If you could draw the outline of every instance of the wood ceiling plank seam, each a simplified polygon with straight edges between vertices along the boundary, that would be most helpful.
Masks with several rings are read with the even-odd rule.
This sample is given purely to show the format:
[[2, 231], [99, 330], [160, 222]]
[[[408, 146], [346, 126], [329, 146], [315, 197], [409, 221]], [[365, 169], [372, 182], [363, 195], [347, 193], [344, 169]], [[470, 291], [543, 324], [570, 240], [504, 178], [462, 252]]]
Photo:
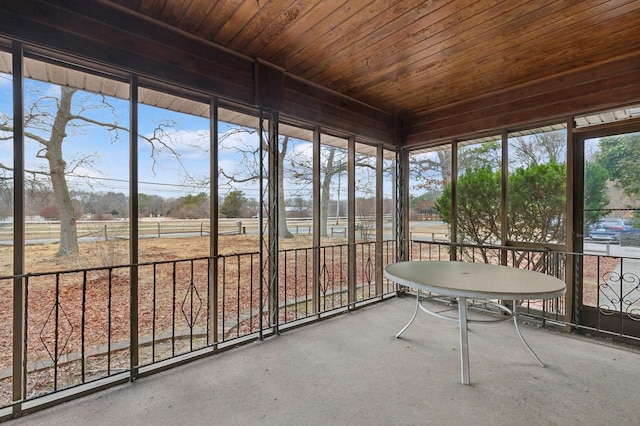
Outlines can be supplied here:
[[[386, 2], [374, 0], [352, 14], [347, 19], [342, 22], [342, 26], [333, 30], [326, 35], [322, 50], [325, 57], [331, 57], [348, 45], [366, 36], [366, 31], [375, 28], [375, 18], [382, 14], [386, 10], [394, 8], [397, 4], [402, 2], [402, 0], [395, 0]], [[300, 76], [304, 76], [304, 70], [313, 68], [315, 64], [320, 67], [324, 66], [315, 59], [316, 52], [311, 51], [304, 60], [297, 65], [288, 69]], [[341, 27], [346, 27], [352, 29], [347, 35]], [[384, 2], [384, 5], [379, 4]]]
[[[318, 40], [323, 38], [324, 34], [339, 24], [340, 17], [333, 16], [340, 14], [343, 7], [349, 8], [355, 3], [348, 0], [325, 0], [320, 2], [299, 20], [297, 28], [291, 28], [281, 35], [281, 37], [261, 52], [261, 57], [266, 60], [272, 63], [282, 63], [285, 59], [293, 57], [313, 44]], [[337, 18], [338, 24], [335, 23]]]
[[[440, 73], [448, 75], [451, 80], [451, 70], [456, 69], [458, 73], [467, 73], [469, 68], [464, 63], [456, 68], [454, 64], [461, 61], [473, 61], [475, 60], [488, 62], [488, 58], [495, 57], [499, 59], [503, 58], [499, 50], [489, 56], [485, 55], [483, 50], [478, 49], [476, 52], [472, 52], [465, 58], [461, 59], [453, 55], [437, 63], [431, 64], [429, 69], [430, 73], [430, 78], [435, 79], [439, 79]], [[408, 73], [404, 76], [391, 82], [387, 81], [380, 84], [376, 89], [370, 88], [369, 97], [376, 97], [376, 95], [385, 91], [384, 85], [396, 84], [400, 84], [405, 80], [417, 78], [421, 75], [419, 74], [427, 72], [423, 69], [419, 68]], [[563, 26], [551, 32], [558, 32], [566, 38], [572, 39], [573, 35], [572, 31], [567, 31], [567, 27]], [[346, 92], [349, 96], [360, 97], [357, 93]], [[537, 38], [531, 38], [528, 43], [537, 43]], [[582, 24], [578, 22], [572, 25], [579, 28]], [[505, 36], [502, 44], [508, 43], [507, 39]], [[430, 86], [430, 91], [433, 95], [433, 86]], [[540, 31], [545, 31], [541, 27]], [[447, 90], [444, 86], [442, 90]], [[382, 94], [379, 99], [382, 100]], [[531, 74], [530, 68], [528, 73]]]
[[[220, 30], [231, 18], [237, 9], [245, 0], [226, 0], [222, 1], [212, 1], [214, 7], [212, 9], [199, 26], [194, 31], [195, 34], [206, 40], [213, 41], [215, 36]], [[211, 15], [214, 19], [209, 19]]]
[[186, 31], [194, 34], [198, 34], [200, 28], [203, 23], [212, 18], [210, 16], [211, 13], [215, 8], [217, 1], [207, 0], [193, 0], [185, 11], [185, 12], [180, 23], [180, 28]]
[[228, 46], [230, 42], [238, 33], [242, 32], [249, 23], [251, 19], [256, 12], [258, 4], [255, 0], [243, 0], [233, 11], [226, 21], [218, 30], [218, 31], [210, 36], [210, 40], [225, 46]]
[[259, 48], [256, 46], [257, 40], [252, 41], [248, 47], [249, 51], [255, 51], [257, 56], [267, 61], [272, 62], [271, 55], [284, 49], [289, 51], [298, 50], [291, 45], [299, 44], [306, 34], [314, 34], [314, 41], [318, 37], [313, 30], [316, 24], [323, 21], [328, 10], [334, 10], [337, 5], [344, 4], [344, 0], [325, 0], [320, 2], [312, 2], [312, 6], [305, 11], [300, 13], [295, 22], [295, 25], [274, 25], [265, 36], [267, 39]]
[[[439, 9], [437, 15], [435, 13], [430, 14], [427, 20], [434, 20], [427, 28], [422, 26], [422, 22], [418, 23], [415, 29], [409, 28], [412, 33], [409, 37], [403, 37], [397, 42], [392, 45], [374, 49], [374, 55], [366, 57], [369, 51], [364, 52], [365, 60], [373, 64], [370, 68], [376, 74], [384, 72], [387, 76], [385, 69], [396, 69], [404, 66], [403, 59], [412, 54], [419, 54], [431, 47], [436, 50], [440, 49], [439, 44], [444, 40], [455, 39], [458, 33], [451, 31], [446, 31], [453, 26], [452, 22], [470, 19], [465, 14], [476, 16], [479, 11], [491, 10], [489, 2], [478, 2], [473, 4], [474, 8], [466, 7], [461, 9], [454, 3], [450, 3], [451, 10], [445, 6]], [[354, 75], [359, 74], [361, 79], [363, 74], [358, 67], [353, 65], [360, 63], [364, 59], [351, 57], [341, 63], [339, 58], [335, 58], [335, 64], [326, 70], [326, 75], [338, 75], [340, 79], [333, 81], [325, 81], [315, 77], [314, 80], [320, 84], [338, 87]], [[471, 25], [473, 29], [479, 30], [479, 25]], [[494, 4], [503, 2], [505, 0], [499, 0]], [[502, 10], [496, 13], [505, 14]], [[442, 38], [437, 37], [442, 34]]]
[[[584, 66], [584, 63], [574, 65], [566, 60], [566, 53], [570, 47], [575, 45], [575, 34], [570, 32], [566, 32], [555, 39], [564, 43], [554, 50], [553, 54], [546, 53], [539, 55], [545, 59], [537, 59], [535, 60], [543, 64], [543, 68], [547, 70], [547, 74], [554, 74], [563, 72], [576, 66]], [[637, 49], [637, 42], [621, 44], [617, 42], [619, 39], [618, 33], [613, 33], [609, 32], [607, 36], [596, 38], [597, 42], [585, 43], [581, 43], [584, 47], [582, 57], [588, 58], [589, 63], [594, 62], [597, 58], [596, 54], [600, 53], [610, 57], [612, 46], [616, 46], [626, 50], [615, 55], [618, 56]], [[531, 66], [523, 63], [520, 67], [519, 80], [513, 79], [513, 86], [532, 81], [532, 75]], [[636, 17], [629, 17], [626, 13], [622, 15], [628, 22], [624, 25], [617, 25], [616, 27], [620, 32], [626, 30], [630, 33], [634, 31], [640, 16]], [[476, 92], [480, 90], [493, 91], [496, 87], [505, 87], [499, 80], [490, 86], [485, 78], [482, 83], [482, 88], [476, 88]], [[598, 47], [597, 43], [602, 43], [607, 39], [611, 39], [612, 42], [604, 47]], [[466, 81], [462, 78], [451, 76], [456, 81], [461, 82]], [[437, 86], [431, 84], [430, 89], [432, 91], [437, 90]], [[461, 100], [453, 101], [450, 97], [447, 103], [459, 102]], [[394, 98], [384, 99], [387, 102], [393, 102]], [[441, 91], [448, 89], [441, 83]], [[541, 78], [545, 76], [535, 75], [534, 78]], [[464, 86], [457, 86], [458, 89], [464, 89]], [[469, 91], [465, 97], [471, 96]]]
[[[427, 72], [432, 73], [436, 67], [463, 60], [468, 62], [473, 58], [478, 57], [486, 62], [487, 57], [495, 56], [502, 57], [499, 46], [504, 45], [508, 46], [508, 42], [510, 33], [503, 33], [502, 28], [512, 20], [496, 24], [484, 29], [480, 26], [476, 25], [461, 32], [452, 43], [444, 42], [444, 46], [435, 45], [407, 58], [406, 73], [400, 80], [394, 80], [394, 83], [406, 80], [408, 75], [414, 76]], [[388, 77], [379, 77], [376, 82], [372, 80], [365, 84], [358, 80], [354, 80], [354, 87], [361, 91], [367, 90], [381, 83], [388, 83]], [[558, 14], [558, 10], [539, 7], [532, 12], [546, 11], [546, 16]], [[523, 20], [530, 23], [530, 14], [518, 16], [517, 12], [513, 19], [518, 21]], [[486, 49], [477, 44], [481, 40], [489, 45]], [[358, 91], [348, 91], [350, 95], [357, 97]], [[465, 40], [460, 40], [461, 35], [470, 32]], [[560, 10], [567, 10], [565, 3], [556, 3], [563, 5]], [[464, 64], [461, 68], [468, 70], [468, 64]], [[492, 51], [491, 56], [486, 55], [485, 51]], [[345, 89], [337, 87], [335, 89], [340, 91]], [[496, 37], [502, 41], [496, 43]], [[471, 48], [474, 53], [468, 54]], [[430, 53], [425, 56], [425, 50]], [[480, 38], [481, 33], [484, 37]]]
[[194, 0], [166, 0], [166, 4], [162, 12], [161, 19], [171, 25], [184, 30], [185, 25], [183, 21], [187, 11], [191, 6]]
[[265, 58], [262, 53], [266, 47], [267, 47], [280, 37], [289, 29], [303, 25], [300, 20], [305, 16], [318, 4], [315, 2], [298, 0], [276, 17], [267, 25], [263, 29], [257, 37], [245, 39], [245, 43], [239, 50], [247, 53], [251, 56]]
[[[325, 58], [326, 63], [318, 67], [304, 72], [305, 77], [324, 85], [323, 81], [342, 80], [345, 72], [361, 75], [377, 72], [377, 64], [375, 58], [380, 55], [384, 56], [391, 55], [398, 50], [404, 50], [407, 46], [399, 47], [407, 43], [418, 43], [418, 41], [411, 41], [411, 35], [424, 32], [425, 24], [429, 23], [438, 22], [462, 10], [455, 1], [444, 1], [438, 3], [434, 2], [430, 3], [433, 8], [424, 8], [424, 15], [418, 16], [411, 13], [404, 13], [389, 19], [385, 19], [384, 25], [380, 25], [372, 34], [373, 41], [367, 37], [354, 43], [346, 49], [341, 50], [329, 58]], [[478, 5], [484, 5], [488, 2], [477, 2]], [[398, 62], [393, 65], [398, 68]]]
[[[299, 10], [297, 6], [300, 1], [307, 2], [303, 0], [293, 1], [295, 0], [271, 0], [258, 9], [256, 1], [256, 12], [248, 19], [242, 31], [238, 33], [225, 44], [229, 48], [238, 51], [246, 51], [247, 47], [251, 42], [257, 39], [260, 43], [263, 35], [268, 28], [276, 22], [277, 26], [281, 21], [288, 22], [291, 18], [295, 19], [299, 15]], [[255, 52], [247, 51], [248, 56], [255, 57]]]

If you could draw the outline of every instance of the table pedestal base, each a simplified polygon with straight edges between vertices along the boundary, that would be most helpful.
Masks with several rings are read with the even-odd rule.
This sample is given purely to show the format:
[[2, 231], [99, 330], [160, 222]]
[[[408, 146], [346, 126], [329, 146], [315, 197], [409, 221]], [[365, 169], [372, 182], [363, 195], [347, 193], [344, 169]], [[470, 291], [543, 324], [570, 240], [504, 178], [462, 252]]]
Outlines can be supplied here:
[[[430, 315], [447, 320], [458, 320], [460, 328], [461, 373], [461, 380], [463, 384], [470, 385], [469, 356], [468, 333], [468, 322], [494, 322], [507, 320], [513, 318], [516, 331], [522, 342], [541, 367], [545, 366], [526, 341], [519, 328], [517, 321], [517, 317], [516, 300], [513, 301], [513, 309], [506, 308], [506, 306], [491, 302], [495, 305], [503, 312], [509, 315], [503, 319], [479, 321], [469, 320], [467, 316], [467, 297], [457, 297], [458, 305], [458, 317], [454, 318], [431, 311], [423, 306], [421, 302], [420, 292], [418, 289], [416, 297], [416, 305], [412, 316], [408, 323], [399, 331], [395, 337], [399, 338], [413, 322], [417, 316], [418, 310], [422, 310]], [[426, 300], [439, 296], [429, 296], [422, 299]]]

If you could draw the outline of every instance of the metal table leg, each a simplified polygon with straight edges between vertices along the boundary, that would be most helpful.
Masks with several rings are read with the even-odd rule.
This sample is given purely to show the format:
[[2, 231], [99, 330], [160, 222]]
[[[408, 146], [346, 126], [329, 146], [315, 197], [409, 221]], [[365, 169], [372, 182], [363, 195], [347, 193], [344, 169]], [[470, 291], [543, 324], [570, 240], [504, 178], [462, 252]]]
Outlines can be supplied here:
[[467, 311], [467, 301], [466, 297], [458, 297], [459, 322], [460, 326], [460, 340], [461, 362], [461, 369], [462, 383], [466, 385], [470, 385], [469, 358]]
[[415, 309], [412, 317], [409, 322], [405, 325], [395, 337], [399, 338], [402, 333], [412, 324], [415, 319], [420, 306], [420, 290], [417, 290], [416, 303]]
[[512, 314], [516, 330], [522, 342], [528, 350], [538, 362], [541, 367], [544, 367], [544, 365], [540, 358], [537, 355], [532, 349], [526, 341], [523, 336], [519, 328], [517, 321], [517, 305], [516, 300], [513, 300]]

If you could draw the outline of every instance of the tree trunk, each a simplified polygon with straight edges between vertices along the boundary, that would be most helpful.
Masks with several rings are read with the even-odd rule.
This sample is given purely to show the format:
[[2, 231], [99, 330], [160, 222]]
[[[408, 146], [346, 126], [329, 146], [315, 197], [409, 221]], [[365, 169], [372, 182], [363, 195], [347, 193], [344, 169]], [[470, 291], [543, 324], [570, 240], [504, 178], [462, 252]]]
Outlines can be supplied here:
[[329, 151], [329, 155], [325, 167], [325, 171], [323, 180], [321, 184], [321, 192], [320, 215], [320, 236], [328, 236], [328, 210], [330, 198], [331, 181], [333, 176], [333, 164], [335, 152], [335, 148], [331, 148]]
[[72, 119], [71, 110], [71, 102], [76, 89], [65, 87], [61, 87], [60, 105], [56, 114], [49, 141], [47, 145], [46, 155], [49, 165], [50, 176], [52, 185], [55, 202], [59, 209], [60, 225], [60, 243], [58, 256], [78, 253], [77, 229], [76, 228], [75, 213], [66, 180], [66, 163], [63, 158], [62, 148], [62, 144], [66, 135], [66, 129], [68, 122]]
[[288, 230], [284, 189], [284, 161], [287, 149], [288, 140], [288, 136], [284, 136], [281, 149], [279, 150], [278, 157], [278, 195], [278, 236], [281, 238], [292, 238], [295, 236]]

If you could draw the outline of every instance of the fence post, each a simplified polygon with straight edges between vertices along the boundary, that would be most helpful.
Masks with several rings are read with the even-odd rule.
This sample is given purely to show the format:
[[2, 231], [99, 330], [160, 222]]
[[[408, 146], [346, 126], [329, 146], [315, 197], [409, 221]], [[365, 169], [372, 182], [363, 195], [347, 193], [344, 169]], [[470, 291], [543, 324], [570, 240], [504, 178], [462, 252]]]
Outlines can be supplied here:
[[157, 224], [158, 232], [157, 230], [158, 238], [160, 238], [161, 232], [160, 226], [160, 222], [158, 222]]

